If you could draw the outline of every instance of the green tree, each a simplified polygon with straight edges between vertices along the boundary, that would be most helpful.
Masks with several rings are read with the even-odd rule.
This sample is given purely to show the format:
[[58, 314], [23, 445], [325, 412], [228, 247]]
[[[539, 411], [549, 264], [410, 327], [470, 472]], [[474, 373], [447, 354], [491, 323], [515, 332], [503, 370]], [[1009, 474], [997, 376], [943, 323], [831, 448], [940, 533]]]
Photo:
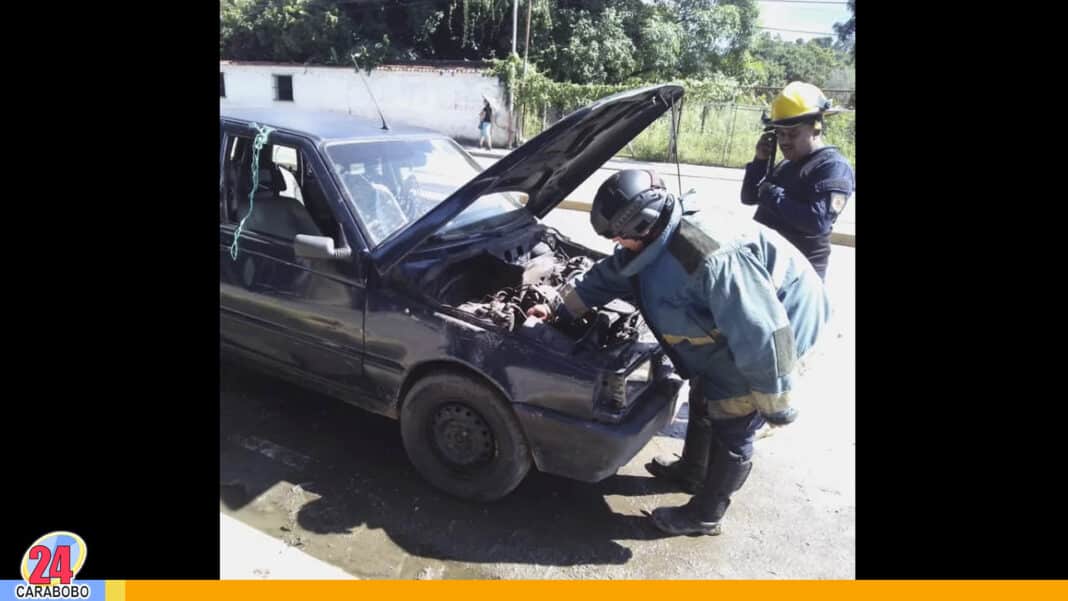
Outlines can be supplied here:
[[404, 29], [411, 34], [410, 43], [415, 57], [434, 57], [437, 53], [434, 42], [434, 34], [442, 25], [448, 8], [443, 2], [436, 5], [432, 3], [417, 3], [410, 6], [402, 7], [404, 19]]
[[837, 37], [838, 49], [848, 52], [851, 58], [855, 58], [855, 0], [848, 0], [848, 7], [852, 16], [844, 23], [835, 23], [833, 27]]
[[679, 73], [679, 62], [681, 57], [683, 34], [681, 26], [667, 13], [656, 11], [646, 16], [639, 28], [636, 60], [639, 66], [639, 73], [649, 79], [671, 79]]
[[[506, 56], [511, 51], [513, 0], [441, 0], [357, 2], [338, 0], [222, 0], [220, 7], [220, 50], [223, 58], [328, 64], [348, 64], [350, 55], [358, 52], [363, 66], [372, 67], [383, 61], [425, 58], [482, 60]], [[526, 0], [532, 8], [530, 58], [553, 79], [587, 83], [619, 83], [627, 80], [706, 77], [719, 73], [737, 76], [752, 72], [755, 64], [749, 53], [758, 13], [755, 0], [644, 0]], [[519, 21], [519, 52], [525, 42], [525, 19]]]
[[779, 87], [793, 81], [804, 81], [824, 88], [833, 70], [843, 63], [842, 57], [832, 49], [824, 46], [825, 42], [817, 40], [811, 40], [807, 43], [800, 40], [793, 42], [784, 41], [778, 36], [773, 37], [765, 33], [759, 36], [753, 50], [753, 55], [762, 62], [765, 68], [766, 78], [763, 83], [768, 86]]
[[273, 60], [283, 62], [342, 64], [348, 61], [348, 53], [357, 43], [354, 25], [334, 3], [322, 0], [223, 0], [220, 7], [220, 53], [223, 58], [238, 60]]
[[752, 43], [759, 11], [754, 0], [675, 0], [674, 7], [678, 22], [683, 32], [683, 41], [679, 67], [682, 74], [691, 77], [706, 77], [718, 71], [733, 76], [743, 73], [746, 62], [746, 52]]
[[606, 8], [601, 14], [593, 14], [583, 9], [564, 9], [557, 11], [555, 19], [554, 43], [540, 54], [541, 61], [553, 79], [578, 83], [618, 83], [624, 81], [636, 71], [635, 46], [623, 29], [623, 15], [612, 8]]
[[361, 67], [370, 69], [385, 61], [406, 60], [437, 56], [440, 45], [448, 58], [452, 49], [447, 43], [441, 44], [439, 32], [449, 29], [445, 19], [452, 0], [441, 0], [409, 4], [383, 2], [369, 3], [349, 3], [338, 0], [222, 0], [220, 7], [220, 53], [223, 58], [238, 60], [263, 60], [320, 64], [351, 64], [351, 54], [358, 54]]

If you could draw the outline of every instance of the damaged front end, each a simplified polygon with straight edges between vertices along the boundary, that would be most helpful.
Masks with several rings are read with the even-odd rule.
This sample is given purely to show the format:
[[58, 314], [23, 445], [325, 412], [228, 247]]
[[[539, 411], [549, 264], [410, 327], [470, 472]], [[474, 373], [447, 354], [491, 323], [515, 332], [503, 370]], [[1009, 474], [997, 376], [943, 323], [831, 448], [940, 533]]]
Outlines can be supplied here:
[[428, 269], [417, 281], [419, 290], [432, 298], [441, 311], [509, 337], [516, 337], [532, 343], [542, 357], [554, 356], [571, 365], [582, 366], [590, 381], [593, 405], [590, 415], [600, 421], [615, 423], [623, 419], [649, 387], [674, 373], [639, 311], [630, 303], [617, 299], [573, 320], [554, 317], [546, 321], [527, 316], [527, 310], [538, 304], [558, 305], [562, 286], [589, 270], [602, 255], [572, 242], [550, 228], [535, 225], [518, 237], [479, 246]]

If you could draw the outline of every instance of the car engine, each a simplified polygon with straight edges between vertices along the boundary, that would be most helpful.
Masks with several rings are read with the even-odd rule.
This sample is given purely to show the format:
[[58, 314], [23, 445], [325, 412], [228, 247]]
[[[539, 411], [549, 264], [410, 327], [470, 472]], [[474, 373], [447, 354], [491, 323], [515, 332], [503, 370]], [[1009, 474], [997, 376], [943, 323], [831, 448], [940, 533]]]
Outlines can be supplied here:
[[551, 249], [543, 242], [532, 250], [531, 254], [536, 255], [522, 266], [521, 280], [515, 285], [503, 287], [476, 300], [470, 300], [459, 305], [457, 309], [512, 332], [539, 339], [543, 342], [562, 349], [599, 349], [615, 347], [638, 339], [644, 326], [639, 310], [622, 300], [615, 300], [602, 307], [596, 307], [589, 313], [574, 320], [554, 318], [548, 323], [558, 334], [546, 330], [544, 322], [526, 315], [528, 309], [537, 304], [554, 304], [559, 302], [559, 290], [564, 284], [593, 267], [595, 260], [583, 255], [571, 257], [561, 246]]

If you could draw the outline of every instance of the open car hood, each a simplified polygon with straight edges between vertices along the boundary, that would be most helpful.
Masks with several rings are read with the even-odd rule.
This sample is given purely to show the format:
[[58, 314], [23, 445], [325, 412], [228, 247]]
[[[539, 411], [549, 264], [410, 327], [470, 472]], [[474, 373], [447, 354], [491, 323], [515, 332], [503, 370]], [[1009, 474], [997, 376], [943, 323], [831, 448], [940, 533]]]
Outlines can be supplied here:
[[526, 209], [539, 218], [544, 216], [643, 130], [681, 99], [684, 89], [677, 85], [658, 85], [623, 92], [603, 98], [568, 115], [476, 176], [416, 221], [376, 247], [371, 254], [378, 271], [383, 274], [399, 262], [420, 244], [459, 214], [481, 196], [499, 192], [521, 192], [527, 195]]

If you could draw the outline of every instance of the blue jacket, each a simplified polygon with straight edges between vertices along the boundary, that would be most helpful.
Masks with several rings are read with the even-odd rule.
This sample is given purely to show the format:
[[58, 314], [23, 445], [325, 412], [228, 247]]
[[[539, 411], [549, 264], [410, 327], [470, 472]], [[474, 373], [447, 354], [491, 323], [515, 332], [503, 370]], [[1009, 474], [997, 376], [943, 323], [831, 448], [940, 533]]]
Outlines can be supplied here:
[[807, 260], [781, 236], [748, 220], [736, 221], [683, 216], [681, 204], [675, 203], [670, 223], [658, 238], [638, 254], [620, 248], [562, 288], [562, 313], [576, 316], [619, 297], [636, 305], [681, 374], [687, 378], [701, 375], [706, 399], [715, 401], [757, 392], [778, 396], [791, 390], [795, 361], [813, 346], [830, 314], [830, 304], [821, 280]]
[[855, 178], [851, 167], [844, 157], [833, 146], [826, 146], [795, 162], [784, 160], [775, 167], [766, 187], [759, 187], [767, 173], [768, 160], [755, 160], [747, 164], [741, 192], [742, 203], [750, 205], [759, 204], [753, 219], [776, 230], [797, 247], [810, 260], [820, 277], [824, 277], [830, 252], [830, 240], [833, 224], [844, 209], [855, 188]]

